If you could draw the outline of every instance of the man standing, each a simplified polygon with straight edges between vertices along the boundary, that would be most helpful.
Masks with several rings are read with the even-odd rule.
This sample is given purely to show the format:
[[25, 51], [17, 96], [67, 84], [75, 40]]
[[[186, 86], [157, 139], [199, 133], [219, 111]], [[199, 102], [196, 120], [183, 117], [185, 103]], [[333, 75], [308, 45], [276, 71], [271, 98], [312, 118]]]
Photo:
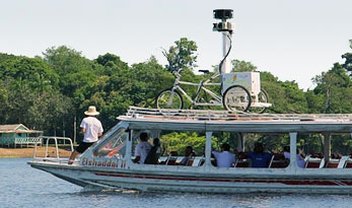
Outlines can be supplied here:
[[81, 154], [93, 144], [102, 136], [103, 132], [103, 128], [101, 123], [95, 116], [101, 114], [97, 111], [95, 106], [89, 106], [88, 111], [85, 111], [85, 115], [88, 116], [84, 118], [81, 123], [80, 126], [82, 133], [84, 133], [84, 137], [83, 141], [75, 150], [70, 156], [68, 164], [72, 164], [77, 156], [77, 155]]

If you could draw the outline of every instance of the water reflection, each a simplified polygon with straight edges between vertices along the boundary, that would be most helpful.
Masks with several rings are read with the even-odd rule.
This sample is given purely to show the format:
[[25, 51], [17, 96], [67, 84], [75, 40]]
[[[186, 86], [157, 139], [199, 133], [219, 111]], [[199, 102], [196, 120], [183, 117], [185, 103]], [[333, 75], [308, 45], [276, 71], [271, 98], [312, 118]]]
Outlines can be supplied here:
[[29, 167], [26, 163], [29, 159], [0, 159], [0, 178], [1, 176], [0, 188], [1, 192], [0, 197], [1, 207], [61, 207], [82, 207], [86, 208], [117, 207], [122, 207], [126, 208], [133, 207], [154, 207], [159, 208], [196, 207], [202, 208], [206, 207], [217, 208], [245, 208], [294, 207], [314, 208], [315, 207], [349, 207], [352, 202], [352, 198], [348, 195], [326, 195], [316, 194], [311, 195], [289, 194], [233, 194], [229, 195], [213, 194], [150, 193], [146, 192], [141, 193], [130, 191], [101, 191], [87, 190], [59, 179], [47, 173]]

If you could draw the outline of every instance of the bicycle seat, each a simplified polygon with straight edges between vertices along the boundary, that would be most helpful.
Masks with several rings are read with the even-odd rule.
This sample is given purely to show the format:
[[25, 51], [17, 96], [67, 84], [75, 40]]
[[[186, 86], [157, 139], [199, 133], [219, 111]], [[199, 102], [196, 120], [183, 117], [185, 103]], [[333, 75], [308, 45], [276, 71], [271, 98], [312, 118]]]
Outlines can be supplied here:
[[209, 73], [209, 70], [197, 70], [200, 72], [207, 74]]

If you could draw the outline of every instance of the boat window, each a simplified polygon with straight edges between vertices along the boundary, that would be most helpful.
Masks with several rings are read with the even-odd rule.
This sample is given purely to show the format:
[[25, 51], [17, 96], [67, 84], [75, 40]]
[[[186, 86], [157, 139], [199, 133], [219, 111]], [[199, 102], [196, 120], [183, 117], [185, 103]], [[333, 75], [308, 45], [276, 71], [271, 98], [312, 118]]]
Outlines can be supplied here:
[[[144, 130], [140, 131], [133, 131], [133, 139], [132, 158], [133, 162], [141, 164], [143, 159], [146, 163], [143, 164], [173, 165], [180, 165], [192, 167], [196, 167], [200, 166], [204, 164], [205, 135], [205, 132], [187, 131], [159, 131], [155, 132], [150, 130]], [[151, 149], [153, 149], [158, 153], [152, 157], [157, 157], [157, 160], [152, 160], [152, 162], [148, 162], [147, 153], [140, 152], [137, 147], [140, 142], [139, 137], [142, 132], [146, 132], [149, 138], [148, 141], [149, 145], [144, 145]], [[153, 147], [153, 142], [155, 138], [158, 138], [160, 142], [160, 149], [156, 150]], [[137, 151], [141, 154], [140, 158], [134, 159], [138, 156]]]
[[[212, 143], [212, 164], [217, 167], [232, 167], [245, 168], [249, 167], [260, 168], [285, 168], [289, 165], [289, 160], [285, 159], [284, 152], [284, 147], [289, 145], [289, 134], [279, 133], [247, 133], [225, 132], [213, 132]], [[223, 156], [229, 153], [222, 153], [224, 149], [224, 144], [229, 146], [229, 152], [235, 156], [235, 160], [233, 164], [229, 164], [230, 156], [227, 156], [228, 163], [224, 163], [217, 161], [220, 160], [224, 161]]]
[[95, 156], [100, 157], [124, 157], [126, 150], [125, 145], [126, 147], [126, 143], [128, 136], [128, 131], [127, 133], [125, 129], [120, 129], [119, 131], [114, 134], [108, 139], [107, 139], [102, 143], [97, 146], [93, 151]]
[[341, 168], [348, 167], [350, 160], [351, 153], [352, 141], [351, 137], [349, 133], [334, 133], [324, 134], [318, 133], [304, 134], [300, 133], [297, 139], [298, 147], [296, 148], [302, 147], [302, 153], [305, 153], [305, 161], [304, 168]]
[[350, 136], [350, 134], [332, 134], [331, 137], [331, 153], [332, 153], [331, 157], [334, 158], [338, 158], [342, 156], [346, 156], [351, 155], [352, 144], [352, 140]]

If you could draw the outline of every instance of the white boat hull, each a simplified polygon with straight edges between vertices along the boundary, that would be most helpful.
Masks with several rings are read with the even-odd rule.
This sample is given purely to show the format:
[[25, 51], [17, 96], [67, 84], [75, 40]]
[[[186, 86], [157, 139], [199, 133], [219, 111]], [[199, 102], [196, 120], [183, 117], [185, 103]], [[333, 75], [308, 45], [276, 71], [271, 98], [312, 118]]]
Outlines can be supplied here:
[[302, 175], [272, 174], [250, 174], [246, 175], [226, 174], [222, 175], [209, 173], [207, 174], [180, 172], [175, 173], [158, 171], [141, 171], [122, 169], [114, 170], [98, 168], [97, 169], [59, 164], [49, 164], [46, 162], [29, 162], [32, 167], [48, 172], [64, 180], [83, 187], [89, 187], [94, 186], [103, 189], [122, 189], [143, 191], [164, 192], [181, 192], [204, 193], [243, 193], [258, 192], [281, 193], [336, 193], [340, 194], [343, 193], [348, 194], [352, 193], [352, 177], [334, 175], [328, 175], [317, 177], [310, 177]]

